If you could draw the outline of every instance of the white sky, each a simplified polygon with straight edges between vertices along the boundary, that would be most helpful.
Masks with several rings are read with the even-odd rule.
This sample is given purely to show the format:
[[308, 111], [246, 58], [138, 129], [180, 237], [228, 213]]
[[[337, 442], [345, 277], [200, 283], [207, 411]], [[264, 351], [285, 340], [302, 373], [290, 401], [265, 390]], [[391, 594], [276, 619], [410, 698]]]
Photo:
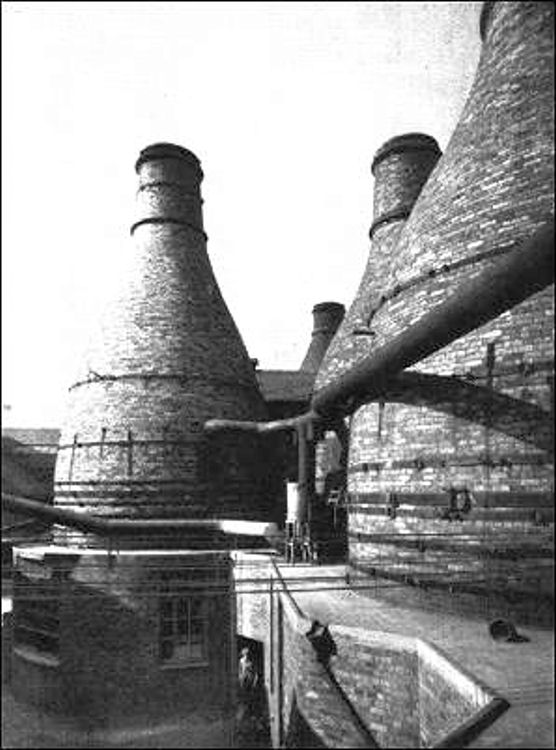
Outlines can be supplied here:
[[221, 289], [250, 353], [265, 368], [298, 368], [310, 340], [313, 304], [330, 299], [349, 305], [365, 265], [372, 208], [370, 162], [375, 151], [388, 137], [415, 130], [435, 136], [444, 150], [469, 90], [481, 50], [478, 26], [481, 2], [2, 2], [2, 168], [3, 190], [2, 263], [2, 398], [5, 426], [57, 426], [61, 421], [65, 397], [85, 341], [117, 277], [123, 243], [128, 243], [136, 184], [134, 162], [141, 148], [156, 141], [171, 141], [191, 149], [201, 159], [205, 177], [202, 187], [209, 256]]

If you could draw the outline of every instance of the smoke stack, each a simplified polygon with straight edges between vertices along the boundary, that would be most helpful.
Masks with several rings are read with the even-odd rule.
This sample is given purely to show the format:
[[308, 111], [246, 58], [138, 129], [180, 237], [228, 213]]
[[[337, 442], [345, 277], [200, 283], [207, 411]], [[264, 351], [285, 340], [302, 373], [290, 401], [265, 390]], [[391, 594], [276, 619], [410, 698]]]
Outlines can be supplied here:
[[435, 139], [430, 136], [419, 133], [410, 133], [391, 138], [378, 149], [372, 161], [371, 170], [374, 177], [373, 210], [373, 221], [369, 233], [371, 244], [367, 265], [356, 296], [335, 337], [323, 358], [316, 382], [319, 387], [348, 368], [347, 364], [364, 356], [372, 344], [373, 333], [371, 323], [374, 311], [380, 303], [381, 296], [387, 288], [392, 258], [401, 229], [409, 216], [420, 193], [441, 155], [440, 149]]
[[435, 139], [430, 136], [419, 133], [409, 133], [389, 139], [376, 152], [371, 167], [371, 171], [374, 177], [374, 190], [373, 221], [369, 232], [371, 240], [380, 227], [393, 222], [407, 219], [425, 183], [441, 155], [440, 149]]
[[136, 218], [131, 230], [134, 247], [121, 290], [107, 310], [99, 339], [89, 353], [88, 371], [70, 390], [55, 475], [55, 504], [73, 510], [119, 518], [208, 517], [265, 520], [258, 481], [252, 474], [254, 445], [237, 435], [233, 446], [210, 444], [202, 431], [204, 422], [210, 418], [265, 419], [267, 414], [245, 346], [219, 290], [206, 250], [200, 186], [203, 174], [196, 155], [174, 144], [158, 143], [142, 150], [136, 165], [139, 181]]
[[[496, 257], [502, 256], [553, 219], [554, 187], [553, 155], [554, 145], [553, 2], [488, 2], [483, 8], [481, 20], [483, 47], [475, 79], [461, 116], [444, 154], [428, 180], [402, 229], [394, 237], [387, 272], [383, 273], [379, 257], [357, 294], [367, 302], [360, 304], [365, 320], [355, 322], [373, 329], [366, 345], [358, 345], [358, 335], [342, 338], [342, 346], [331, 346], [316, 381], [317, 389], [326, 385], [358, 361], [360, 355], [379, 347], [447, 298], [463, 282], [477, 274]], [[525, 350], [530, 346], [532, 332], [523, 317], [523, 331], [530, 330], [515, 346]], [[383, 279], [381, 298], [373, 298], [372, 274]], [[538, 309], [552, 292], [540, 292]], [[350, 310], [343, 327], [353, 322]], [[373, 242], [382, 228], [374, 229]]]
[[312, 310], [313, 318], [313, 328], [311, 341], [300, 368], [301, 371], [312, 372], [316, 373], [329, 345], [344, 317], [345, 309], [342, 304], [335, 302], [323, 302], [315, 305]]

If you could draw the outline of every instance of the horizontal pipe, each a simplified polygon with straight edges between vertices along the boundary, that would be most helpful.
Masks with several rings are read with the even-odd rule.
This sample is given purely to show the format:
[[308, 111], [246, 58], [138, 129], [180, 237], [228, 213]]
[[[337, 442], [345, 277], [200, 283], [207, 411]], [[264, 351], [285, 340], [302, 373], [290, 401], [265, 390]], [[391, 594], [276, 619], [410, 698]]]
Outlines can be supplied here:
[[317, 391], [312, 398], [311, 409], [324, 417], [336, 412], [348, 413], [354, 410], [358, 403], [378, 397], [388, 379], [464, 335], [481, 326], [554, 282], [554, 226], [552, 222], [535, 233], [529, 241], [521, 244], [474, 279], [462, 285], [450, 298], [427, 313], [418, 321], [389, 342], [352, 367], [334, 382]]
[[37, 501], [2, 493], [2, 505], [4, 509], [44, 519], [83, 531], [105, 536], [115, 536], [121, 534], [142, 534], [146, 532], [169, 532], [199, 530], [208, 531], [216, 531], [226, 534], [235, 534], [249, 536], [265, 536], [277, 533], [277, 524], [230, 519], [106, 519], [55, 507]]
[[225, 430], [263, 434], [272, 433], [284, 430], [293, 430], [320, 419], [319, 415], [310, 411], [302, 415], [296, 417], [280, 420], [266, 422], [244, 421], [217, 419], [208, 420], [204, 426], [205, 432], [210, 433], [220, 432]]

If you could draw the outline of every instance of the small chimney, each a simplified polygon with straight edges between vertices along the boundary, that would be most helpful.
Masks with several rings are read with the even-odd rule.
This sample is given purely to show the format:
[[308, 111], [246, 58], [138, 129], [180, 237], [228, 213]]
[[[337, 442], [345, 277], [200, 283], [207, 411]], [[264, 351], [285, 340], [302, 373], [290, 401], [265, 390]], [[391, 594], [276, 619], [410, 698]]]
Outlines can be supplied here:
[[394, 222], [406, 221], [425, 183], [441, 155], [441, 151], [436, 140], [431, 136], [420, 133], [409, 133], [394, 137], [385, 142], [377, 151], [372, 162], [371, 171], [374, 177], [374, 194], [373, 221], [369, 232], [371, 240], [378, 227]]
[[316, 373], [330, 343], [342, 321], [345, 313], [345, 306], [336, 302], [323, 302], [315, 305], [312, 310], [313, 318], [313, 328], [311, 341], [308, 349], [300, 368], [301, 371], [312, 372]]

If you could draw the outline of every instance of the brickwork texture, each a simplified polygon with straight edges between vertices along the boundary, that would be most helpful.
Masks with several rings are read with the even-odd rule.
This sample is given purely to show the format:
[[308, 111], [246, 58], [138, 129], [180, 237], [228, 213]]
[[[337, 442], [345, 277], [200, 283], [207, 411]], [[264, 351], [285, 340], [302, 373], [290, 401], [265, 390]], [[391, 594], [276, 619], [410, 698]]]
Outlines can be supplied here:
[[[389, 386], [380, 400], [360, 407], [351, 417], [348, 476], [350, 563], [361, 572], [397, 577], [418, 584], [500, 589], [529, 608], [553, 598], [553, 289], [549, 287], [424, 360]], [[413, 134], [393, 139], [382, 147], [375, 158], [375, 222], [368, 264], [354, 301], [318, 372], [316, 391], [401, 332], [553, 217], [554, 188], [553, 65], [553, 4], [544, 2], [495, 2], [482, 13], [483, 48], [475, 80], [459, 122], [443, 156], [434, 167], [434, 148], [417, 152]], [[409, 217], [392, 209], [411, 203], [415, 201]], [[380, 224], [381, 216], [391, 211], [394, 220]], [[415, 154], [422, 161], [412, 170]]]
[[167, 144], [158, 144], [144, 149], [137, 163], [139, 182], [136, 219], [132, 228], [133, 248], [122, 284], [101, 322], [98, 337], [92, 342], [82, 377], [70, 387], [56, 470], [56, 505], [110, 517], [148, 518], [167, 517], [200, 517], [269, 519], [273, 511], [273, 493], [267, 477], [257, 465], [257, 446], [249, 436], [235, 436], [233, 442], [206, 438], [202, 427], [209, 418], [264, 419], [267, 414], [246, 349], [220, 292], [208, 258], [202, 220], [200, 184], [203, 175], [197, 158], [183, 148]]

